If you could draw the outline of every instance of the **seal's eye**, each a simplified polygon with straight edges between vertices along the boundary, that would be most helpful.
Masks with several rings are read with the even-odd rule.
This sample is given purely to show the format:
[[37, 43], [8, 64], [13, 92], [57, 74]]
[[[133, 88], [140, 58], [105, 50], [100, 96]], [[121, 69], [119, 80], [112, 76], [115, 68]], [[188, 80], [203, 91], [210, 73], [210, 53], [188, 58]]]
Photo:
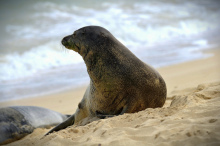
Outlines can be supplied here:
[[85, 35], [86, 31], [84, 28], [82, 31], [82, 35]]
[[74, 38], [76, 36], [76, 32], [74, 32], [73, 34]]

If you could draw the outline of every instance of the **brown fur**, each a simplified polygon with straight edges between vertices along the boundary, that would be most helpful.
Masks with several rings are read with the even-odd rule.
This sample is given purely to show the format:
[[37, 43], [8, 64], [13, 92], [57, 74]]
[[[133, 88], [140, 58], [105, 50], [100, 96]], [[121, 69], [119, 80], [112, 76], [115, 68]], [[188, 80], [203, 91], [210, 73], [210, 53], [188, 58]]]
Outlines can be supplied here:
[[166, 86], [164, 81], [158, 72], [151, 67], [140, 60], [122, 44], [108, 31], [102, 27], [94, 26], [88, 26], [75, 31], [74, 34], [65, 37], [62, 41], [63, 45], [67, 48], [78, 52], [83, 58], [87, 67], [87, 70], [91, 80], [85, 95], [80, 103], [75, 115], [75, 124], [87, 116], [113, 115], [117, 115], [125, 113], [133, 113], [149, 108], [153, 108], [162, 107], [166, 99]]
[[76, 111], [69, 119], [49, 131], [46, 135], [55, 131], [58, 131], [67, 127], [73, 124], [77, 124], [84, 119], [92, 118], [96, 117], [101, 118], [109, 117], [126, 113], [133, 113], [149, 108], [153, 108], [162, 107], [165, 103], [167, 91], [165, 82], [158, 72], [151, 67], [140, 60], [122, 44], [107, 30], [98, 26], [87, 26], [76, 31], [72, 34], [63, 38], [62, 43], [66, 48], [76, 51], [82, 56], [87, 67], [87, 70], [91, 80], [89, 85], [81, 102], [80, 102]]

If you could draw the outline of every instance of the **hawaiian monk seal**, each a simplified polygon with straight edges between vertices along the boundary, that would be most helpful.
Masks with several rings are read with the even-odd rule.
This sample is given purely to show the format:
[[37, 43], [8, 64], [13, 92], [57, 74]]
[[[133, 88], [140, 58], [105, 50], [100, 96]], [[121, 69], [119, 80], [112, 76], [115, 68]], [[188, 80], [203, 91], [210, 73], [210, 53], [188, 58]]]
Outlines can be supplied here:
[[71, 116], [68, 120], [62, 123], [47, 133], [46, 135], [54, 131], [57, 131], [73, 124], [76, 124], [83, 119], [87, 117], [96, 117], [103, 118], [107, 116], [118, 115], [125, 113], [133, 113], [149, 108], [153, 108], [162, 107], [165, 103], [167, 91], [165, 82], [159, 73], [151, 67], [140, 60], [128, 49], [121, 43], [107, 30], [98, 26], [88, 26], [79, 29], [72, 34], [63, 38], [62, 43], [66, 48], [76, 51], [82, 56], [87, 68], [88, 73], [90, 77], [90, 84], [86, 91], [82, 100], [79, 104], [75, 114]]
[[62, 122], [67, 119], [68, 116], [62, 114], [51, 110], [39, 107], [31, 106], [14, 106], [10, 107], [0, 108], [0, 145], [2, 144], [6, 144], [17, 140], [20, 139], [28, 134], [32, 133], [35, 128], [42, 127], [48, 127], [56, 125]]

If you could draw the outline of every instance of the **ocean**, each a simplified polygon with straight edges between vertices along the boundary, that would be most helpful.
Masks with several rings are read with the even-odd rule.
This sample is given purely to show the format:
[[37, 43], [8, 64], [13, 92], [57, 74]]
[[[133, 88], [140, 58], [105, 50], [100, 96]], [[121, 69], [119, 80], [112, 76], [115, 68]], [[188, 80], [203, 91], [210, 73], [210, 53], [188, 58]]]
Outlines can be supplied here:
[[67, 50], [61, 45], [61, 41], [64, 36], [72, 34], [76, 30], [82, 27], [90, 25], [96, 25], [101, 26], [107, 29], [119, 40], [133, 52], [138, 58], [156, 68], [208, 57], [210, 56], [202, 52], [202, 51], [219, 45], [220, 39], [220, 1], [216, 0], [153, 0], [120, 0], [122, 1], [114, 0], [85, 0], [81, 1], [71, 0], [40, 0], [36, 1], [32, 0], [1, 0], [0, 3], [0, 96], [0, 102], [17, 99], [34, 97], [68, 90], [83, 86], [89, 83], [89, 79], [84, 62], [80, 55], [75, 52]]

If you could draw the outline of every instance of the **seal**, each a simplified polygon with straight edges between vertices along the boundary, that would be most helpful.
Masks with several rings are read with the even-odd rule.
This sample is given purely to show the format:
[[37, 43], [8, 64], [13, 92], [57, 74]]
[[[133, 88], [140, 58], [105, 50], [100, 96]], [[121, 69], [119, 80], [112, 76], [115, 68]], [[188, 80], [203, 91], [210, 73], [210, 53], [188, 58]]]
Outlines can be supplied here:
[[82, 57], [86, 65], [88, 73], [90, 77], [90, 84], [85, 93], [83, 98], [79, 104], [75, 113], [67, 120], [56, 127], [49, 131], [46, 135], [54, 131], [58, 131], [67, 127], [73, 124], [78, 124], [83, 119], [87, 117], [95, 117], [102, 118], [109, 117], [126, 113], [134, 113], [149, 108], [153, 108], [162, 107], [165, 103], [167, 91], [165, 82], [158, 72], [150, 66], [146, 64], [139, 59], [107, 30], [99, 26], [87, 26], [75, 31], [72, 35], [67, 36], [63, 38], [62, 43], [66, 48], [79, 53]]
[[66, 120], [68, 116], [62, 114], [51, 110], [40, 107], [30, 106], [12, 106], [10, 107], [0, 108], [0, 145], [3, 144], [7, 144], [16, 140], [20, 139], [28, 134], [32, 133], [35, 128], [42, 127], [46, 128], [52, 126], [54, 126]]

